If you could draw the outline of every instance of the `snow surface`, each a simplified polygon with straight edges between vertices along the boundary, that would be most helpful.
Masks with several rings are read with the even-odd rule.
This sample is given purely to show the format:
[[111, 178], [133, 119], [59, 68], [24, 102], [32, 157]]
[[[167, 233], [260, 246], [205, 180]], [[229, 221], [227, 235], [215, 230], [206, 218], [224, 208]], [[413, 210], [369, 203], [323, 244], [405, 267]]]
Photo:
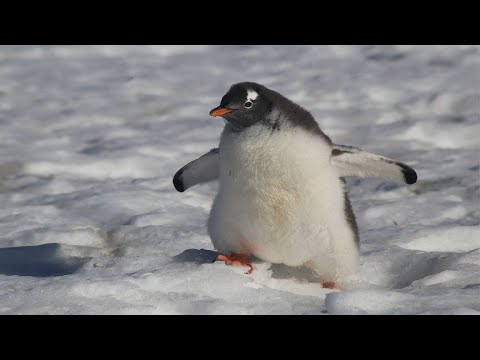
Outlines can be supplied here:
[[[480, 314], [480, 46], [413, 46], [0, 46], [0, 314], [414, 314]], [[232, 83], [253, 80], [275, 89], [310, 110], [328, 135], [337, 143], [356, 146], [405, 162], [417, 170], [420, 182], [411, 186], [373, 179], [348, 179], [348, 185], [361, 232], [361, 270], [356, 285], [348, 291], [323, 290], [309, 271], [256, 262], [254, 275], [245, 275], [243, 269], [210, 262], [215, 258], [205, 225], [217, 184], [200, 185], [182, 194], [175, 191], [171, 178], [178, 168], [217, 145], [223, 122], [208, 116]]]

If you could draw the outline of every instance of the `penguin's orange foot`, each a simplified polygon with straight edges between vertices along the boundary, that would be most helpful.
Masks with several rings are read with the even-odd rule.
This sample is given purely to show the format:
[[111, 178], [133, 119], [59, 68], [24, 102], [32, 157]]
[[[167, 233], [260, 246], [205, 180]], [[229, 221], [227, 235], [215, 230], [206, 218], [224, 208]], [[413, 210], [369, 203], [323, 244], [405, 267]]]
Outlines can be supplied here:
[[253, 270], [252, 262], [248, 259], [248, 255], [246, 254], [232, 254], [227, 256], [225, 255], [218, 255], [216, 259], [216, 261], [221, 261], [225, 262], [226, 265], [231, 266], [244, 266], [249, 267], [249, 270], [244, 274], [250, 274], [254, 271]]
[[337, 289], [337, 284], [336, 286], [335, 282], [325, 282], [322, 284], [323, 288], [332, 289]]

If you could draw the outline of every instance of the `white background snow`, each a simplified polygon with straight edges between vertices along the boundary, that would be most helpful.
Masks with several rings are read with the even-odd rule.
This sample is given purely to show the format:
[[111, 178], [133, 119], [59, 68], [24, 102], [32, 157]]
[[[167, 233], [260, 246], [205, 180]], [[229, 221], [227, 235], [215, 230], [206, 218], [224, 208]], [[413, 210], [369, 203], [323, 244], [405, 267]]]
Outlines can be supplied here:
[[[480, 314], [480, 46], [410, 46], [0, 46], [0, 314]], [[375, 179], [348, 179], [348, 186], [361, 231], [361, 269], [356, 286], [346, 292], [323, 289], [307, 271], [256, 262], [254, 275], [245, 275], [242, 268], [227, 267], [222, 263], [210, 263], [214, 256], [205, 223], [218, 184], [205, 184], [178, 194], [172, 184], [172, 176], [181, 166], [217, 145], [224, 122], [207, 116], [233, 82], [255, 81], [275, 89], [311, 111], [324, 131], [337, 143], [357, 146], [407, 163], [417, 170], [420, 182], [411, 186]]]

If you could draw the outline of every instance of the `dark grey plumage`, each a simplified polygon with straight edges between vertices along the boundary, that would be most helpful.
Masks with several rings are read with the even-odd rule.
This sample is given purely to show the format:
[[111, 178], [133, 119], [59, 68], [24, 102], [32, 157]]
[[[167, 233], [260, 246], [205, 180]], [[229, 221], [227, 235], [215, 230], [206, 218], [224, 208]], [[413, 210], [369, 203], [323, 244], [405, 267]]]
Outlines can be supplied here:
[[[257, 83], [249, 82], [244, 82], [233, 85], [221, 101], [220, 108], [234, 109], [234, 111], [223, 116], [236, 130], [240, 131], [257, 123], [261, 123], [268, 127], [273, 131], [277, 130], [281, 130], [282, 126], [289, 125], [295, 127], [300, 127], [323, 138], [330, 144], [332, 143], [329, 137], [322, 131], [310, 112], [277, 92]], [[253, 102], [253, 106], [248, 109], [244, 109], [244, 103], [249, 90], [254, 90], [259, 96]]]

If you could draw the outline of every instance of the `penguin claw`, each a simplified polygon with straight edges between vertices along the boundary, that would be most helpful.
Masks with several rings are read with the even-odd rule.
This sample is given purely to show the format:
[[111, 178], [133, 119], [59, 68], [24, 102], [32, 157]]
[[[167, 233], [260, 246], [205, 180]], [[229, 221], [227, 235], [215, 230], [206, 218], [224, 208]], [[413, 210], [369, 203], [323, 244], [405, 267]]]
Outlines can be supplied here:
[[254, 271], [253, 270], [252, 262], [248, 259], [248, 255], [246, 254], [232, 254], [227, 256], [225, 255], [221, 255], [221, 254], [216, 257], [216, 261], [223, 261], [228, 266], [245, 266], [250, 268], [244, 273], [246, 274], [250, 274]]
[[332, 289], [337, 289], [337, 286], [335, 282], [324, 282], [322, 285], [323, 288]]

